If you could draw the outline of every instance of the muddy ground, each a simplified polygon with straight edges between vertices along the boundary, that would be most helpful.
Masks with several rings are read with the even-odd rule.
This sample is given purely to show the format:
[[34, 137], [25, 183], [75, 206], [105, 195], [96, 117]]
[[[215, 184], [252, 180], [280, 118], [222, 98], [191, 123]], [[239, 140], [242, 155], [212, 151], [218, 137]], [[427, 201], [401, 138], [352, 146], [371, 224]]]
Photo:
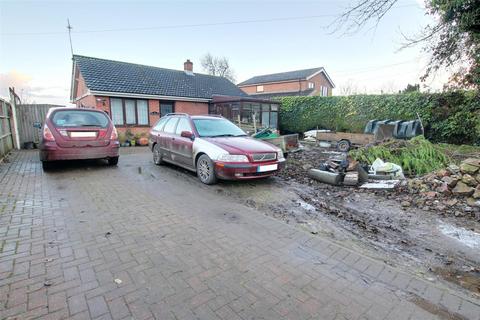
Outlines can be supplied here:
[[402, 194], [382, 191], [374, 193], [353, 187], [339, 187], [322, 184], [307, 177], [306, 173], [309, 168], [316, 167], [327, 157], [340, 155], [334, 151], [306, 144], [304, 151], [288, 156], [286, 169], [277, 176], [263, 181], [247, 182], [223, 182], [214, 187], [216, 191], [257, 208], [266, 214], [316, 234], [328, 236], [333, 240], [366, 253], [389, 264], [412, 271], [430, 281], [441, 281], [452, 286], [460, 286], [473, 295], [480, 297], [480, 224], [471, 214], [463, 217], [433, 210], [427, 211], [414, 207], [404, 208], [401, 204]]

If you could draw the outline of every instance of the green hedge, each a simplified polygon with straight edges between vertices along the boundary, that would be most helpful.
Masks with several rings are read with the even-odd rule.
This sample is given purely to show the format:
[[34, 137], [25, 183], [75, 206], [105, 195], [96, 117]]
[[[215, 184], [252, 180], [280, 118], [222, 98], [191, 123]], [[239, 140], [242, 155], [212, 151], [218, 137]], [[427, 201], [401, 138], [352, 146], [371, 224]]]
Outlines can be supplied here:
[[321, 97], [317, 96], [311, 97], [283, 97], [278, 99], [282, 103], [280, 111], [280, 129], [285, 132], [302, 132], [312, 129], [317, 128], [351, 132], [363, 132], [365, 126], [369, 120], [376, 119], [409, 120], [417, 118], [417, 112], [420, 116], [424, 124], [426, 138], [435, 142], [443, 142], [459, 144], [472, 144], [480, 142], [480, 93], [475, 91], [456, 91], [443, 93], [421, 93], [417, 92], [404, 94], [382, 95], [364, 95]]

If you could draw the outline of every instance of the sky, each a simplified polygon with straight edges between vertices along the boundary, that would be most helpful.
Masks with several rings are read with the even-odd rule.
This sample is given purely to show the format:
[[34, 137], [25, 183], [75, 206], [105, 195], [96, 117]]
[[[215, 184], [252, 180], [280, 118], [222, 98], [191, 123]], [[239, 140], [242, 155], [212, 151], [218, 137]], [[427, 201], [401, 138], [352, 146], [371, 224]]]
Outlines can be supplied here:
[[[323, 66], [336, 85], [333, 94], [342, 94], [348, 87], [358, 93], [394, 92], [405, 88], [408, 83], [418, 83], [428, 61], [428, 54], [422, 51], [422, 46], [399, 50], [404, 42], [402, 34], [417, 35], [432, 19], [426, 15], [422, 0], [399, 0], [375, 29], [372, 25], [348, 36], [341, 32], [333, 32], [332, 23], [348, 6], [359, 0], [275, 1], [90, 1], [0, 1], [0, 96], [6, 97], [12, 85], [25, 101], [68, 105], [72, 68], [71, 53], [67, 28], [67, 18], [72, 26], [73, 53], [89, 56], [175, 69], [183, 69], [183, 62], [189, 58], [194, 64], [194, 72], [203, 72], [200, 62], [202, 56], [209, 52], [213, 55], [227, 57], [239, 82], [257, 75]], [[440, 76], [425, 84], [432, 90], [440, 89], [445, 78]]]

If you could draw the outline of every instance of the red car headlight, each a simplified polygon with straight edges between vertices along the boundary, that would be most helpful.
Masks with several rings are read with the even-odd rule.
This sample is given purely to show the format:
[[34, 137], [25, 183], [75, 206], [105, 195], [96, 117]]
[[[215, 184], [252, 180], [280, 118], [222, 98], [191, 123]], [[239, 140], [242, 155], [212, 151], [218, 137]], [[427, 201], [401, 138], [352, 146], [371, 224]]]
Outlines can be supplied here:
[[218, 161], [227, 162], [249, 162], [249, 161], [246, 155], [239, 155], [225, 154], [221, 154], [217, 159]]

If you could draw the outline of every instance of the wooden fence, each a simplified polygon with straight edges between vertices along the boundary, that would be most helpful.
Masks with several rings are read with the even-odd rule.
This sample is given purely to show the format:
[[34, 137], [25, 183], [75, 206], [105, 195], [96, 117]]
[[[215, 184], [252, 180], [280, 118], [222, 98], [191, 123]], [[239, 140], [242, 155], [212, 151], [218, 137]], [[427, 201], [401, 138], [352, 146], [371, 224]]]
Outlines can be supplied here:
[[18, 128], [20, 140], [20, 146], [23, 147], [25, 143], [32, 142], [36, 144], [38, 143], [41, 136], [41, 129], [34, 127], [34, 123], [38, 123], [43, 126], [48, 110], [53, 107], [62, 107], [62, 106], [47, 104], [18, 104], [16, 107], [17, 119], [19, 128]]
[[0, 99], [0, 160], [13, 148], [13, 140], [12, 127], [10, 118], [12, 114], [12, 109], [10, 103], [9, 103], [2, 99]]

